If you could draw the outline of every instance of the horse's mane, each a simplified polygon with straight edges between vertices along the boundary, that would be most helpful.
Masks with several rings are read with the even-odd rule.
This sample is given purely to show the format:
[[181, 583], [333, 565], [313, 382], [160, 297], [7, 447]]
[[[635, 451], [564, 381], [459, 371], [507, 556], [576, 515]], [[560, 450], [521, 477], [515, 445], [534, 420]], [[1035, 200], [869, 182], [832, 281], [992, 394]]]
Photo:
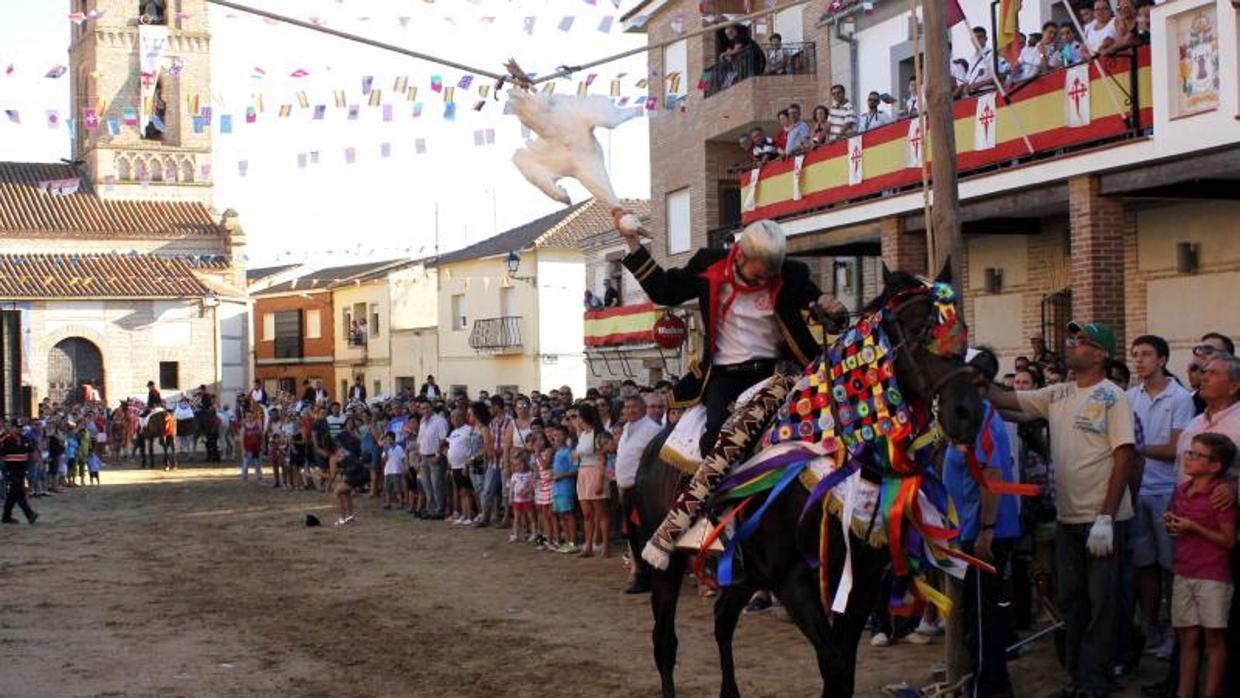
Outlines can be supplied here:
[[893, 297], [902, 291], [922, 285], [922, 281], [916, 276], [904, 271], [891, 271], [886, 274], [886, 282], [881, 292], [867, 303], [861, 311], [861, 315], [867, 315], [881, 309]]

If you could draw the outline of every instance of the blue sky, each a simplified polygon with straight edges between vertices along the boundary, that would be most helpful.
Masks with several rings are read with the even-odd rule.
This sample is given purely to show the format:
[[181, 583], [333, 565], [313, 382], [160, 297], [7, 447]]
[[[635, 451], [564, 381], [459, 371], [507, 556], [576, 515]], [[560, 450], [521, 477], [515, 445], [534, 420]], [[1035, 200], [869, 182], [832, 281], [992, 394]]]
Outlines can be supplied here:
[[[219, 7], [211, 7], [213, 108], [217, 118], [214, 137], [215, 207], [237, 209], [249, 236], [250, 265], [307, 257], [321, 265], [349, 263], [358, 259], [430, 254], [434, 250], [436, 202], [438, 206], [440, 252], [475, 242], [560, 207], [524, 181], [509, 161], [523, 142], [520, 124], [491, 98], [480, 113], [471, 109], [486, 78], [476, 78], [469, 89], [456, 89], [457, 120], [445, 122], [443, 97], [430, 90], [430, 76], [440, 74], [445, 85], [456, 85], [464, 73], [288, 25], [275, 25]], [[486, 0], [249, 0], [250, 5], [304, 19], [317, 16], [332, 27], [498, 72], [507, 58], [515, 57], [527, 71], [545, 73], [562, 64], [575, 65], [644, 44], [645, 36], [621, 33], [618, 16], [636, 0], [624, 0], [619, 10], [608, 0]], [[53, 161], [69, 155], [69, 132], [46, 127], [47, 109], [69, 115], [69, 78], [45, 79], [49, 67], [66, 64], [70, 33], [69, 2], [56, 0], [22, 3], [0, 1], [0, 109], [19, 109], [21, 125], [0, 117], [0, 161]], [[649, 196], [648, 124], [636, 118], [611, 133], [598, 131], [620, 197]], [[644, 92], [634, 85], [647, 71], [644, 54], [596, 68], [591, 94], [608, 94], [611, 80], [621, 72], [622, 94], [635, 97]], [[380, 108], [368, 108], [361, 89], [362, 76], [371, 76], [393, 107], [393, 120], [385, 123]], [[393, 80], [403, 74], [418, 88], [423, 115], [413, 119], [411, 105], [392, 96]], [[327, 103], [327, 119], [315, 122], [296, 105], [295, 91], [307, 90], [312, 104]], [[333, 90], [346, 89], [349, 104], [361, 104], [359, 120], [348, 121], [332, 100]], [[244, 110], [261, 91], [265, 109], [257, 124], [245, 124]], [[557, 82], [557, 94], [574, 93], [585, 74]], [[495, 129], [495, 145], [475, 147], [475, 132]], [[319, 152], [320, 165], [298, 168], [298, 153]], [[233, 134], [219, 135], [218, 114], [233, 114]], [[611, 32], [602, 34], [597, 28], [606, 16], [617, 17]], [[280, 104], [293, 103], [293, 117], [278, 119]], [[570, 32], [558, 28], [566, 16], [574, 17]], [[526, 17], [535, 17], [532, 36], [524, 31]], [[288, 76], [299, 67], [310, 74], [297, 80]], [[576, 201], [585, 195], [576, 185], [568, 187]], [[417, 139], [425, 141], [426, 154], [416, 153]], [[380, 157], [383, 143], [390, 144], [390, 158]], [[355, 163], [345, 163], [348, 148], [353, 148]], [[239, 160], [247, 163], [245, 176], [240, 175]], [[255, 80], [256, 67], [267, 75]]]

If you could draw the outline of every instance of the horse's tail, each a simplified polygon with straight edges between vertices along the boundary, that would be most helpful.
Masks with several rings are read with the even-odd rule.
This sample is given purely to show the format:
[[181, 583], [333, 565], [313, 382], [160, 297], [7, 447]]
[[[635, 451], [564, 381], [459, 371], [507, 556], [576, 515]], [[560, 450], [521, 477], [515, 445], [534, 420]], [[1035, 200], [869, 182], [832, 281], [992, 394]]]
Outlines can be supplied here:
[[660, 459], [660, 453], [673, 427], [669, 424], [647, 446], [643, 452], [635, 483], [635, 504], [628, 525], [637, 525], [642, 546], [649, 541], [670, 510], [688, 476], [677, 468]]

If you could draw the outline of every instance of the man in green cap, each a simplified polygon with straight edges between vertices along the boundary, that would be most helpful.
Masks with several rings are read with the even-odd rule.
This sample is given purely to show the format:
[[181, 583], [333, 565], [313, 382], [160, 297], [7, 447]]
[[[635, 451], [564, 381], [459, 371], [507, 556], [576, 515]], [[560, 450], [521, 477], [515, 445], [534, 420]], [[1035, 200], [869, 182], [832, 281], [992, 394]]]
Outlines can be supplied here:
[[1037, 390], [1010, 392], [992, 385], [988, 397], [999, 408], [1049, 420], [1055, 479], [1055, 501], [1057, 510], [1056, 551], [1059, 607], [1066, 621], [1066, 663], [1078, 696], [1104, 696], [1109, 693], [1115, 638], [1122, 628], [1121, 551], [1127, 543], [1128, 525], [1134, 514], [1133, 499], [1141, 478], [1135, 448], [1133, 416], [1125, 390], [1106, 379], [1106, 362], [1114, 355], [1116, 343], [1113, 331], [1102, 322], [1068, 322], [1064, 362], [1074, 374], [1074, 380]]

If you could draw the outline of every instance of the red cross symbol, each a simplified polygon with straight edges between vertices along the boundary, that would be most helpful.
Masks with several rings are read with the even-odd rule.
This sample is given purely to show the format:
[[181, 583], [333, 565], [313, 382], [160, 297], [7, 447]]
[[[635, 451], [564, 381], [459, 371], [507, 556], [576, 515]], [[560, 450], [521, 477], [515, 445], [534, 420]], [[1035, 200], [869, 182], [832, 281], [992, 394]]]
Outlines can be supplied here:
[[920, 126], [914, 126], [913, 133], [909, 140], [910, 143], [915, 153], [920, 157], [922, 138]]
[[991, 124], [995, 119], [995, 113], [988, 103], [979, 117], [979, 119], [983, 125], [985, 134], [987, 135], [987, 139], [989, 139], [989, 129]]
[[860, 169], [862, 161], [862, 150], [860, 146], [853, 148], [850, 154], [850, 158], [853, 169], [856, 172], [860, 172]]
[[1068, 93], [1074, 105], [1074, 109], [1078, 116], [1081, 114], [1081, 101], [1088, 93], [1088, 89], [1079, 76], [1074, 78], [1071, 88]]

